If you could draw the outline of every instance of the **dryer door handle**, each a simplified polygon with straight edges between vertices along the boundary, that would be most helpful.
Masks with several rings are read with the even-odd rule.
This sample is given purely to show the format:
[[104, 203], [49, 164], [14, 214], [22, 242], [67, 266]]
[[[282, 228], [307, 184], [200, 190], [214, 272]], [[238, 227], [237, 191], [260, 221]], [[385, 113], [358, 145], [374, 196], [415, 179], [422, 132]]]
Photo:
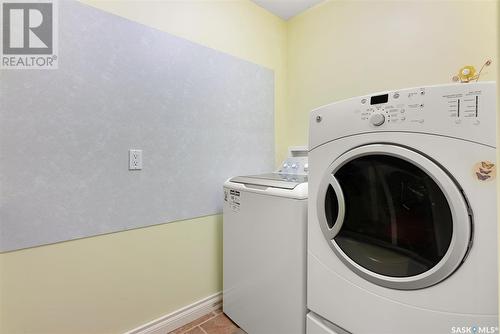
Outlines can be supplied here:
[[335, 193], [338, 205], [338, 212], [337, 217], [334, 224], [333, 224], [332, 228], [329, 228], [329, 233], [330, 239], [334, 239], [339, 232], [342, 227], [344, 221], [345, 215], [345, 200], [343, 192], [341, 187], [338, 181], [332, 173], [329, 182]]

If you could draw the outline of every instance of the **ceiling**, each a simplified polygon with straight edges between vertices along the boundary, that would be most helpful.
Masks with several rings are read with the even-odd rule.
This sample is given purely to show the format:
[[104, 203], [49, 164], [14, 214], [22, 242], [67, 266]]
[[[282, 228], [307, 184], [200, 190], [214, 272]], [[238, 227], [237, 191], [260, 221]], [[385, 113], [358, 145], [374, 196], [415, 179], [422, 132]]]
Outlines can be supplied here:
[[323, 1], [324, 0], [251, 0], [261, 7], [282, 18], [282, 19], [287, 20], [311, 7]]

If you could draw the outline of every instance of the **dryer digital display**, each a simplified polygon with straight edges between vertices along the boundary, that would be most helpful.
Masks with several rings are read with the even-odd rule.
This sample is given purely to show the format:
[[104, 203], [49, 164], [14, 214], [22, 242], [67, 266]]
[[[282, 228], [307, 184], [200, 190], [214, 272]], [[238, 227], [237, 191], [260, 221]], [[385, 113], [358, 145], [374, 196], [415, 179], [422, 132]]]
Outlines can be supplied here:
[[382, 94], [384, 95], [373, 96], [371, 97], [370, 102], [371, 105], [378, 104], [387, 103], [388, 101], [388, 94]]

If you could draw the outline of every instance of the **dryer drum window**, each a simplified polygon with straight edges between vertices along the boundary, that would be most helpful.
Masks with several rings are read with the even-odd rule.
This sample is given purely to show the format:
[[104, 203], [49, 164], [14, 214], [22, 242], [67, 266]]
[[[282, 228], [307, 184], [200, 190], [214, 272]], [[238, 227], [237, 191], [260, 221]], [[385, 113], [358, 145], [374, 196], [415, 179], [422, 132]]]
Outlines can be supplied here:
[[[342, 189], [345, 203], [345, 215], [342, 228], [334, 239], [342, 251], [354, 261], [368, 270], [383, 275], [395, 277], [405, 277], [417, 275], [434, 267], [445, 255], [449, 247], [453, 233], [453, 223], [451, 211], [445, 196], [433, 179], [425, 172], [416, 166], [404, 160], [392, 156], [376, 155], [368, 155], [349, 161], [334, 174]], [[326, 193], [325, 210], [328, 225], [332, 228], [338, 211], [337, 199], [331, 185]]]
[[319, 223], [326, 240], [339, 259], [359, 276], [381, 286], [398, 289], [421, 289], [438, 283], [453, 273], [463, 261], [471, 242], [471, 220], [470, 211], [460, 188], [440, 166], [419, 153], [403, 147], [387, 144], [372, 144], [353, 149], [337, 158], [327, 169], [319, 188], [317, 207]]

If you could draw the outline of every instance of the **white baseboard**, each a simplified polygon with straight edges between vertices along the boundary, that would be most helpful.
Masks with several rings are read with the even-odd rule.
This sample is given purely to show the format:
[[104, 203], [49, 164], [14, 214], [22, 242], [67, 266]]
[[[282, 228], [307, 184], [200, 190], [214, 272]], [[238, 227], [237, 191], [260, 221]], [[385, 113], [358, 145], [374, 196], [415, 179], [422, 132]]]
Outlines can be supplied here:
[[126, 334], [164, 334], [174, 330], [191, 322], [202, 316], [207, 314], [221, 307], [222, 299], [222, 292], [217, 293], [202, 299], [192, 304], [140, 326], [125, 333]]

